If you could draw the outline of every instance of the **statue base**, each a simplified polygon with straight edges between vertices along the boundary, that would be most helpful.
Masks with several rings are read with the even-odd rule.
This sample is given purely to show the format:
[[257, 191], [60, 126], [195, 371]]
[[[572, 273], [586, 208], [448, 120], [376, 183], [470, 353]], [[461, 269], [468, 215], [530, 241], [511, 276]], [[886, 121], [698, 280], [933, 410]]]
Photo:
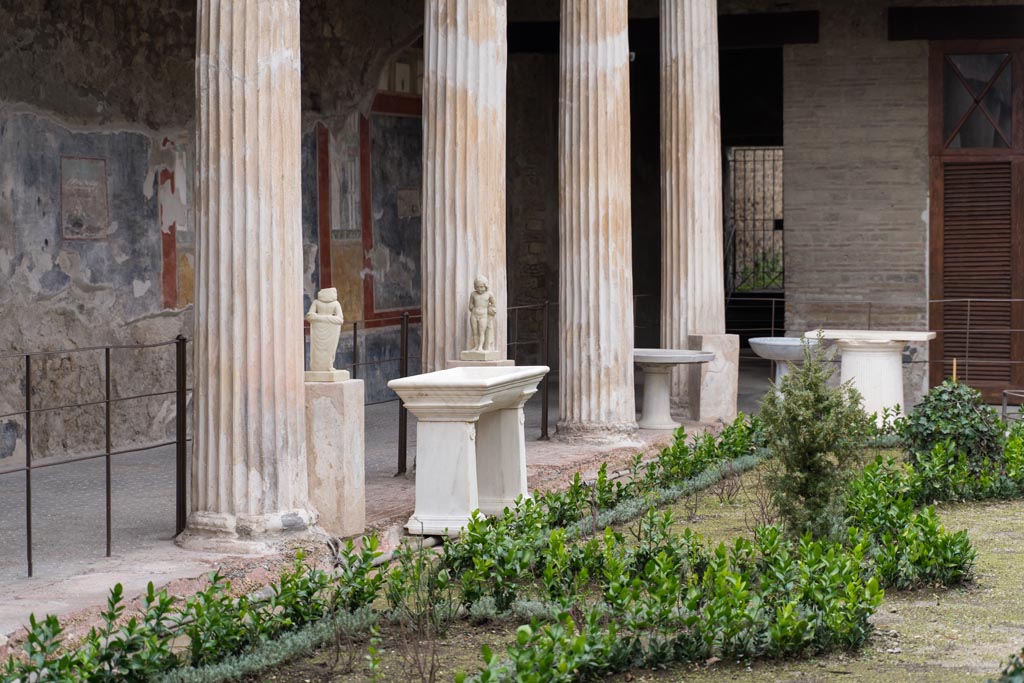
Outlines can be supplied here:
[[460, 352], [460, 360], [465, 361], [494, 361], [501, 360], [501, 354], [496, 350], [485, 350], [481, 351], [473, 350], [468, 350]]
[[338, 382], [350, 380], [350, 373], [346, 370], [331, 370], [327, 371], [304, 371], [304, 382]]
[[446, 368], [473, 367], [506, 367], [515, 365], [515, 361], [510, 359], [496, 359], [494, 360], [448, 360], [446, 364]]

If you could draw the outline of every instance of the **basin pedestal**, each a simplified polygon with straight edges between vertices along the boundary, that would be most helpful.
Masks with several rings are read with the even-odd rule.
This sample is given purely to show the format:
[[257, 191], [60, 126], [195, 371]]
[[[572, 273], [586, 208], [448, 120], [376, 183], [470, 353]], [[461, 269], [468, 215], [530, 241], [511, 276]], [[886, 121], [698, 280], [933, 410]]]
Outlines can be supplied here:
[[389, 385], [417, 418], [417, 463], [415, 512], [406, 525], [409, 534], [458, 536], [476, 508], [486, 514], [499, 514], [519, 497], [528, 495], [527, 487], [523, 407], [549, 369], [545, 366], [508, 367], [461, 367], [390, 381]]
[[671, 374], [673, 367], [683, 364], [706, 363], [714, 360], [715, 355], [709, 352], [671, 349], [634, 349], [634, 361], [644, 372], [644, 387], [642, 413], [638, 421], [638, 427], [642, 429], [674, 430], [680, 426], [671, 416], [670, 405]]
[[[850, 381], [863, 397], [865, 411], [869, 414], [875, 413], [878, 424], [882, 423], [884, 410], [904, 405], [904, 391], [902, 361], [902, 353], [907, 343], [929, 341], [937, 335], [933, 332], [910, 331], [820, 330], [821, 338], [835, 340], [841, 359], [841, 378], [843, 382]], [[809, 338], [818, 337], [819, 331], [809, 331], [804, 335]]]

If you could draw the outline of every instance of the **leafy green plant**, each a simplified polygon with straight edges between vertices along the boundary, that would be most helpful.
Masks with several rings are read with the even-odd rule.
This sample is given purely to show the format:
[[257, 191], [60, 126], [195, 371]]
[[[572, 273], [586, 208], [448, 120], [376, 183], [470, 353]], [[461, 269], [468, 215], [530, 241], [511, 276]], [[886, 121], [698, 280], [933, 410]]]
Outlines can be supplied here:
[[1024, 683], [1024, 647], [1021, 652], [1012, 656], [1003, 670], [1000, 678], [993, 683]]
[[856, 542], [867, 542], [870, 547], [869, 555], [874, 563], [879, 578], [883, 585], [906, 589], [926, 585], [952, 586], [969, 579], [976, 554], [965, 531], [950, 533], [943, 526], [933, 508], [927, 507], [916, 513], [915, 506], [935, 490], [923, 484], [915, 467], [880, 457], [866, 467], [862, 474], [851, 483], [846, 505], [850, 537]]
[[910, 461], [916, 464], [923, 454], [927, 455], [938, 445], [948, 441], [955, 445], [956, 451], [964, 454], [970, 471], [976, 473], [985, 469], [985, 463], [1000, 461], [1003, 456], [1005, 429], [995, 410], [985, 404], [980, 393], [964, 384], [948, 380], [931, 389], [922, 401], [912, 409], [902, 428], [904, 443], [909, 452]]
[[842, 529], [842, 498], [855, 461], [871, 428], [870, 418], [862, 411], [860, 394], [848, 383], [835, 388], [827, 384], [834, 371], [827, 363], [822, 346], [812, 347], [805, 345], [805, 360], [802, 366], [797, 366], [763, 399], [760, 417], [767, 448], [777, 465], [767, 479], [779, 512], [790, 534], [796, 537], [808, 532], [817, 537], [839, 537]]

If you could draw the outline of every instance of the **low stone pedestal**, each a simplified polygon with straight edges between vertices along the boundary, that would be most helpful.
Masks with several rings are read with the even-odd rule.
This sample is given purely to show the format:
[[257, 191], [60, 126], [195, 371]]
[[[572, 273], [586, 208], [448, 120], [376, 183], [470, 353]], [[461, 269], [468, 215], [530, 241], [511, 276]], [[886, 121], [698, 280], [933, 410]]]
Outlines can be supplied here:
[[365, 528], [365, 453], [364, 430], [364, 382], [360, 380], [348, 380], [337, 382], [305, 382], [306, 433], [308, 485], [310, 501], [320, 514], [319, 526], [333, 536], [344, 537], [362, 534]]
[[528, 495], [527, 486], [523, 405], [536, 392], [537, 386], [549, 369], [545, 366], [515, 367], [461, 367], [393, 380], [388, 384], [417, 418], [417, 465], [415, 511], [405, 527], [410, 533], [420, 535], [458, 535], [476, 508], [486, 514], [498, 514], [519, 497]]
[[869, 414], [875, 414], [878, 425], [882, 424], [884, 410], [903, 405], [904, 399], [902, 353], [908, 342], [924, 342], [935, 338], [936, 332], [918, 331], [864, 330], [846, 330], [827, 329], [808, 331], [804, 337], [815, 338], [820, 334], [822, 339], [835, 341], [841, 357], [841, 382], [850, 381], [863, 397], [863, 408]]
[[637, 426], [642, 429], [674, 430], [681, 425], [671, 417], [670, 394], [670, 385], [672, 369], [680, 364], [704, 364], [714, 360], [714, 354], [700, 351], [669, 349], [634, 349], [634, 361], [642, 369], [644, 377], [643, 410]]
[[739, 336], [731, 334], [718, 334], [714, 335], [689, 335], [689, 349], [714, 353], [714, 360], [705, 364], [690, 366], [688, 382], [690, 419], [705, 423], [719, 421], [727, 424], [737, 417], [739, 345]]

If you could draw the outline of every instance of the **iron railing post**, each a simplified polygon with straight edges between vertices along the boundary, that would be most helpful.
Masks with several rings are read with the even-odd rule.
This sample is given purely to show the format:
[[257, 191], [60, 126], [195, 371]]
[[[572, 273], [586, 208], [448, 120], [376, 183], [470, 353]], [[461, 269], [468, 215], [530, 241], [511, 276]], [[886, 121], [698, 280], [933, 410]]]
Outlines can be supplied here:
[[[401, 476], [407, 472], [408, 428], [408, 412], [400, 396], [398, 400], [399, 406], [398, 464], [396, 476]], [[408, 362], [409, 346], [408, 342], [409, 330], [409, 312], [402, 312], [400, 341], [399, 376], [405, 378], [408, 374]]]
[[353, 344], [351, 378], [356, 379], [358, 375], [357, 374], [359, 349], [359, 340], [358, 333], [359, 321], [353, 321]]
[[970, 359], [970, 347], [971, 325], [971, 299], [967, 298], [967, 305], [966, 323], [965, 342], [964, 376], [964, 383], [968, 385], [970, 378], [970, 370], [971, 366]]
[[[540, 440], [549, 440], [549, 385], [550, 369], [541, 382], [542, 391], [541, 422], [541, 433]], [[549, 342], [549, 303], [546, 299], [543, 305], [542, 338], [542, 364], [550, 368]]]
[[25, 432], [26, 452], [25, 458], [26, 466], [26, 538], [27, 572], [29, 577], [33, 577], [32, 536], [32, 522], [31, 483], [32, 461], [31, 434], [31, 415], [32, 411], [31, 398], [31, 355], [26, 353], [25, 360], [25, 420], [26, 428]]
[[175, 430], [176, 448], [175, 488], [176, 495], [175, 506], [175, 535], [182, 533], [186, 525], [186, 479], [187, 457], [186, 448], [187, 430], [186, 361], [186, 349], [187, 339], [182, 335], [178, 335], [175, 340], [176, 408]]
[[105, 347], [104, 352], [104, 366], [105, 370], [104, 381], [105, 435], [105, 506], [106, 556], [110, 558], [112, 551], [112, 512], [111, 467], [111, 376], [110, 347]]

